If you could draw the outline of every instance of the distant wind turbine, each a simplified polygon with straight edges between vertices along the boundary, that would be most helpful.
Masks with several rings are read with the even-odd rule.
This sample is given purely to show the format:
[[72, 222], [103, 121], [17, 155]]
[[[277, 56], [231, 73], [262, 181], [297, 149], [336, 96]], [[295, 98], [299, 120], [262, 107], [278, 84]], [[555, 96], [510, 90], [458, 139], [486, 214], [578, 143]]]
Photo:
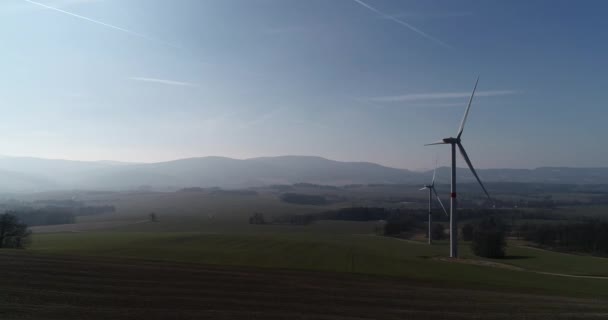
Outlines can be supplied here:
[[428, 221], [428, 244], [432, 244], [432, 199], [434, 194], [438, 202], [446, 215], [448, 214], [439, 196], [436, 191], [435, 186], [435, 180], [436, 176], [437, 164], [436, 164], [431, 184], [430, 185], [426, 185], [419, 190], [424, 190], [428, 189], [429, 191], [428, 214], [429, 212]]
[[458, 258], [458, 249], [457, 245], [458, 237], [458, 228], [456, 192], [456, 146], [457, 146], [462, 156], [486, 195], [490, 201], [492, 201], [490, 195], [481, 181], [474, 168], [461, 142], [461, 138], [464, 128], [471, 106], [478, 83], [480, 77], [478, 77], [469, 101], [459, 129], [456, 138], [453, 137], [445, 138], [440, 141], [426, 145], [451, 144], [451, 183], [450, 206], [450, 257], [454, 258]]

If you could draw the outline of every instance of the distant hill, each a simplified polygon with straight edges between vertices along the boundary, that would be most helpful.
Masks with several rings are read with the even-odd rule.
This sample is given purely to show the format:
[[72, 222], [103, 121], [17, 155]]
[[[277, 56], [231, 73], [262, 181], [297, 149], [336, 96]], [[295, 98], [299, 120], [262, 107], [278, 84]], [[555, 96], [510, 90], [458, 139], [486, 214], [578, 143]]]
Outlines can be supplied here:
[[319, 184], [340, 185], [366, 183], [405, 183], [416, 179], [420, 174], [406, 170], [385, 167], [371, 163], [349, 162], [339, 162], [318, 157], [298, 156], [256, 158], [241, 160], [217, 157], [192, 158], [158, 163], [115, 166], [102, 169], [87, 175], [80, 181], [79, 185], [91, 188], [130, 189], [140, 186], [149, 186], [157, 188], [206, 187], [240, 188], [276, 184], [289, 184], [303, 182]]
[[[222, 157], [210, 157], [192, 158], [156, 163], [126, 163], [107, 161], [78, 161], [17, 157], [0, 157], [0, 192], [23, 192], [74, 189], [120, 190], [148, 189], [157, 190], [176, 190], [188, 187], [208, 187], [239, 188], [268, 185], [290, 184], [302, 182], [325, 185], [369, 184], [421, 184], [429, 182], [432, 172], [416, 172], [408, 170], [392, 168], [366, 162], [341, 162], [313, 156], [280, 156], [254, 158], [241, 160]], [[491, 169], [479, 170], [479, 174], [485, 182], [508, 182], [574, 184], [608, 184], [608, 168], [558, 168], [545, 167], [534, 169]], [[461, 182], [474, 182], [473, 178], [466, 168], [458, 168], [458, 175]], [[438, 169], [438, 182], [449, 183], [449, 168], [443, 167]]]
[[[562, 184], [604, 184], [608, 183], [608, 168], [583, 168], [561, 167], [541, 167], [533, 169], [489, 169], [477, 170], [480, 177], [483, 181], [494, 182], [512, 182], [535, 183]], [[458, 177], [464, 181], [473, 182], [474, 178], [468, 168], [458, 168], [457, 173]], [[438, 170], [438, 175], [442, 177], [442, 181], [449, 182], [450, 168], [443, 167]]]

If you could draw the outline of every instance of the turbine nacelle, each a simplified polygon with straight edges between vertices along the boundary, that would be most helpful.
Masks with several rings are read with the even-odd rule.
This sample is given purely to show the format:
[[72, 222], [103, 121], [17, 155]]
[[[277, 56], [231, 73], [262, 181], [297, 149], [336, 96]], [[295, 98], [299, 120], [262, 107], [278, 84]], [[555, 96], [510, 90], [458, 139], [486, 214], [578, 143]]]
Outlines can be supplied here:
[[446, 144], [456, 144], [460, 143], [461, 139], [460, 138], [448, 137], [450, 138], [445, 138], [441, 140]]

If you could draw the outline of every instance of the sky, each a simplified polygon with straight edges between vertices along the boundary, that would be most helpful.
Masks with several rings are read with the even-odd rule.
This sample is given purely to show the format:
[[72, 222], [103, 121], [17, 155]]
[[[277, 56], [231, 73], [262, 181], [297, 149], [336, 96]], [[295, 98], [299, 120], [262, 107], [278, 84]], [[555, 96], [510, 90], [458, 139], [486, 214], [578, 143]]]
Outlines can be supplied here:
[[608, 165], [608, 149], [604, 140], [608, 132], [606, 96], [608, 69], [608, 2], [600, 1], [376, 0], [0, 0], [0, 38], [2, 42], [0, 89], [0, 154], [80, 160], [106, 160], [152, 162], [199, 156], [224, 156], [238, 158], [285, 155], [316, 155], [336, 160], [374, 162], [393, 167], [416, 169], [433, 167], [436, 156], [441, 166], [449, 163], [449, 146], [423, 146], [456, 133], [477, 76], [481, 78], [462, 139], [469, 155], [477, 168], [531, 168], [545, 166], [603, 167]]

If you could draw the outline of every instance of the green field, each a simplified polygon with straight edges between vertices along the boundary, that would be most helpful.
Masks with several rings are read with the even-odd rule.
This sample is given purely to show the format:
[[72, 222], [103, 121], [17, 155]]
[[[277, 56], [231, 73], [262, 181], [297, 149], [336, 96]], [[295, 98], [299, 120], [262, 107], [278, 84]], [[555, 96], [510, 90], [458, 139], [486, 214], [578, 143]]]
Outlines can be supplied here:
[[[376, 236], [374, 231], [379, 225], [375, 222], [319, 221], [307, 226], [277, 225], [250, 225], [247, 220], [253, 212], [261, 212], [267, 217], [318, 212], [346, 206], [340, 203], [323, 206], [298, 205], [281, 202], [273, 192], [262, 192], [256, 196], [217, 195], [206, 193], [118, 193], [91, 195], [85, 200], [97, 203], [111, 203], [117, 207], [117, 213], [81, 217], [76, 225], [66, 226], [68, 232], [35, 234], [30, 252], [41, 253], [100, 256], [212, 264], [348, 272], [400, 277], [475, 287], [504, 288], [567, 295], [591, 295], [608, 296], [608, 280], [545, 275], [539, 272], [579, 276], [608, 276], [608, 259], [547, 251], [510, 245], [507, 259], [494, 260], [490, 267], [471, 254], [468, 244], [462, 242], [460, 251], [463, 263], [445, 262], [448, 251], [446, 241], [429, 246], [423, 243]], [[111, 221], [116, 224], [92, 231], [78, 230], [79, 226]], [[157, 212], [160, 222], [147, 222], [148, 212]]]
[[[288, 204], [279, 200], [276, 193], [268, 192], [253, 196], [217, 195], [206, 193], [105, 193], [82, 196], [87, 203], [115, 205], [117, 212], [79, 217], [76, 224], [36, 227], [28, 250], [0, 250], [0, 271], [9, 276], [0, 280], [0, 286], [10, 289], [11, 294], [0, 294], [0, 319], [78, 319], [83, 312], [95, 319], [165, 319], [179, 313], [186, 319], [194, 317], [284, 319], [319, 313], [326, 319], [396, 319], [412, 314], [417, 318], [471, 319], [554, 318], [572, 319], [601, 318], [608, 314], [603, 302], [608, 296], [608, 259], [547, 251], [523, 246], [523, 242], [511, 241], [505, 259], [491, 260], [475, 257], [470, 251], [468, 243], [460, 242], [460, 260], [447, 259], [448, 241], [436, 241], [430, 246], [423, 242], [378, 236], [379, 222], [319, 221], [304, 226], [272, 224], [258, 225], [248, 224], [248, 218], [255, 212], [263, 213], [265, 217], [322, 212], [351, 205], [339, 202], [321, 206]], [[158, 222], [149, 222], [149, 212], [157, 213]], [[34, 195], [29, 200], [44, 199], [49, 195]], [[436, 299], [442, 299], [441, 307], [436, 307]], [[257, 297], [248, 296], [248, 292], [257, 292]], [[417, 233], [416, 239], [425, 239]]]
[[[573, 278], [535, 273], [535, 271], [575, 275], [608, 276], [608, 259], [557, 253], [528, 248], [514, 247], [509, 249], [510, 258], [494, 261], [526, 269], [522, 272], [501, 267], [449, 262], [437, 259], [447, 254], [447, 243], [441, 243], [430, 246], [425, 244], [369, 235], [328, 234], [317, 232], [283, 232], [223, 234], [179, 232], [90, 232], [77, 233], [40, 234], [35, 237], [30, 251], [39, 253], [99, 256], [212, 264], [348, 272], [399, 277], [473, 288], [498, 288], [519, 291], [576, 296], [597, 296], [608, 297], [608, 279]], [[474, 259], [464, 243], [460, 250], [465, 261]]]
[[188, 263], [63, 255], [34, 254], [17, 250], [0, 250], [0, 316], [3, 320], [66, 319], [113, 320], [154, 319], [302, 319], [347, 320], [451, 319], [456, 320], [482, 319], [486, 320], [525, 319], [604, 319], [608, 312], [605, 300], [594, 298], [578, 298], [542, 295], [529, 291], [469, 289], [462, 285], [456, 287], [441, 283], [397, 277], [382, 277], [342, 272], [320, 272]]

